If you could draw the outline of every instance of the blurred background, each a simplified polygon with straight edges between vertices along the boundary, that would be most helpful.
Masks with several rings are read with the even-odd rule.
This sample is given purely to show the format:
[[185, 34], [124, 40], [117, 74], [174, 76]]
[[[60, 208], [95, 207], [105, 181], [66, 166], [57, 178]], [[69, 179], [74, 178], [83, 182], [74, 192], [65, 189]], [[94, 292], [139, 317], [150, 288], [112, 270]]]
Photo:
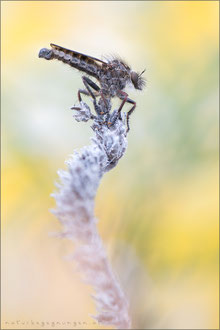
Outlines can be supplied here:
[[97, 57], [116, 52], [129, 63], [134, 70], [141, 71], [146, 68], [147, 88], [142, 92], [129, 91], [129, 96], [137, 101], [137, 108], [131, 118], [127, 152], [115, 169], [106, 174], [101, 183], [96, 200], [96, 215], [99, 219], [98, 227], [114, 268], [129, 299], [133, 325], [134, 329], [217, 329], [219, 323], [218, 306], [218, 122], [218, 2], [212, 1], [56, 1], [2, 1], [1, 5], [2, 11], [2, 233], [2, 329], [24, 329], [111, 328], [97, 325], [88, 314], [95, 314], [95, 306], [90, 296], [92, 289], [82, 282], [72, 263], [65, 258], [74, 248], [69, 241], [56, 238], [50, 234], [61, 230], [57, 219], [48, 211], [56, 205], [50, 195], [55, 189], [54, 183], [57, 179], [57, 170], [65, 167], [64, 162], [73, 151], [89, 144], [92, 133], [89, 123], [76, 123], [69, 108], [77, 101], [77, 89], [82, 87], [81, 73], [57, 61], [49, 62], [38, 58], [38, 53], [41, 48], [49, 46], [50, 42]]

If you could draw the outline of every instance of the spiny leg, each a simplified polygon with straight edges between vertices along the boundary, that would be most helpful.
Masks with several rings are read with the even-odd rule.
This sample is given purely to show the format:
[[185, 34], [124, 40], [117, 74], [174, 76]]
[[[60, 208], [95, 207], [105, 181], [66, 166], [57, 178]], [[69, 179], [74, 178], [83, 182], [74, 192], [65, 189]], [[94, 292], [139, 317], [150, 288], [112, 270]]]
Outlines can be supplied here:
[[[82, 99], [81, 96], [81, 94], [83, 94], [87, 96], [90, 96], [90, 94], [87, 90], [83, 89], [79, 89], [78, 92], [78, 98], [80, 103]], [[74, 107], [76, 106], [72, 107], [71, 108], [71, 109], [78, 110], [82, 109], [79, 107]], [[95, 96], [97, 96], [96, 94]]]
[[[80, 102], [82, 102], [82, 99], [81, 94], [88, 95], [86, 96], [91, 96], [91, 93], [87, 90], [83, 89], [79, 89], [77, 94], [78, 96], [79, 103]], [[81, 108], [79, 107], [73, 107], [70, 109], [74, 109], [78, 110]], [[95, 97], [94, 94], [93, 96]]]
[[[121, 100], [122, 98], [122, 102], [119, 108], [118, 107], [118, 111], [117, 111], [119, 119], [122, 119], [121, 115], [121, 111], [124, 105], [127, 101], [127, 100], [131, 100], [129, 99], [128, 98], [128, 94], [125, 92], [120, 90], [118, 94], [118, 96]], [[107, 119], [107, 123], [108, 127], [109, 127], [115, 123], [116, 119], [116, 118], [113, 120], [109, 121], [110, 115], [109, 115]]]
[[83, 75], [82, 79], [85, 86], [89, 94], [93, 99], [93, 100], [95, 103], [96, 105], [96, 98], [90, 87], [90, 86], [94, 88], [95, 87], [91, 86], [91, 84], [92, 80], [91, 82], [89, 78], [90, 83], [89, 81], [88, 83], [88, 78], [84, 76]]
[[109, 112], [109, 108], [108, 110], [109, 106], [105, 96], [104, 95], [103, 91], [101, 90], [100, 89], [100, 94], [101, 98], [103, 101], [106, 108], [106, 109], [104, 112], [103, 110], [101, 114], [104, 114]]
[[[81, 89], [79, 90], [80, 94], [83, 94], [87, 96], [90, 96], [90, 93], [87, 91], [89, 90]], [[96, 95], [94, 96], [96, 97], [100, 95], [98, 94], [100, 93], [96, 92], [92, 94]]]
[[118, 110], [119, 119], [123, 119], [121, 117], [121, 111], [128, 98], [128, 94], [126, 92], [122, 91], [120, 91], [118, 97], [119, 95], [120, 99], [124, 99], [123, 100]]
[[118, 95], [120, 98], [123, 97], [123, 100], [118, 110], [119, 117], [121, 120], [121, 111], [123, 107], [126, 102], [132, 104], [133, 104], [133, 106], [128, 112], [126, 118], [127, 127], [127, 131], [125, 132], [128, 132], [130, 130], [129, 121], [130, 116], [135, 109], [136, 107], [136, 102], [129, 98], [128, 99], [128, 94], [123, 91], [119, 91], [119, 94]]
[[98, 92], [98, 95], [100, 95], [104, 102], [107, 110], [106, 112], [100, 113], [102, 114], [106, 113], [108, 110], [108, 104], [106, 99], [103, 93], [103, 92], [99, 86], [93, 82], [90, 78], [83, 76], [84, 83], [85, 85], [85, 82], [90, 86], [97, 92]]
[[[93, 98], [93, 102], [96, 113], [99, 115], [98, 108], [97, 110], [96, 96], [97, 96], [100, 94], [98, 93], [100, 89], [93, 81], [88, 78], [84, 76], [82, 78], [84, 84], [86, 88], [86, 90], [79, 89], [78, 92], [78, 98], [80, 103], [82, 101], [81, 94], [88, 95], [86, 96], [91, 96]], [[79, 107], [72, 107], [71, 109], [79, 110]], [[96, 92], [97, 93], [93, 93], [90, 87], [91, 86]]]
[[[108, 104], [106, 99], [101, 88], [96, 84], [89, 78], [84, 76], [83, 78], [86, 82], [89, 85], [97, 92], [97, 96], [99, 96], [100, 95], [106, 107], [107, 111], [100, 113], [103, 114], [105, 113], [108, 112]], [[85, 85], [85, 82], [84, 83]]]
[[[99, 95], [100, 87], [93, 82], [92, 80], [85, 76], [83, 76], [82, 79], [85, 86], [87, 90], [87, 92], [86, 94], [89, 95], [93, 98], [94, 101], [96, 101], [96, 96], [98, 96]], [[84, 91], [86, 92], [85, 90], [79, 90], [78, 93], [79, 96], [81, 92]], [[96, 92], [97, 93], [92, 93], [94, 92], [90, 89], [93, 88]], [[85, 94], [84, 92], [83, 93]]]
[[129, 110], [126, 117], [127, 127], [126, 133], [128, 133], [129, 129], [130, 131], [129, 120], [131, 114], [132, 114], [136, 107], [136, 102], [128, 98], [127, 97], [127, 102], [133, 104], [132, 108]]
[[[89, 96], [90, 96], [89, 92], [87, 90], [83, 89], [79, 89], [78, 92], [78, 99], [80, 103], [82, 101], [81, 94], [83, 94]], [[81, 108], [79, 107], [74, 106], [72, 107], [71, 108], [71, 109], [76, 110], [81, 110]]]
[[85, 76], [82, 77], [83, 83], [85, 81], [89, 86], [90, 84], [90, 88], [91, 87], [97, 92], [101, 91], [100, 90], [100, 87], [96, 84], [89, 78]]
[[[86, 85], [87, 90], [90, 90], [90, 94], [93, 98], [92, 94], [96, 96], [101, 96], [102, 99], [105, 105], [106, 109], [106, 111], [101, 111], [100, 114], [102, 115], [108, 112], [108, 103], [103, 93], [102, 89], [89, 78], [85, 76], [82, 77], [85, 87]], [[89, 87], [89, 86], [93, 88], [95, 91], [95, 93], [93, 93]]]

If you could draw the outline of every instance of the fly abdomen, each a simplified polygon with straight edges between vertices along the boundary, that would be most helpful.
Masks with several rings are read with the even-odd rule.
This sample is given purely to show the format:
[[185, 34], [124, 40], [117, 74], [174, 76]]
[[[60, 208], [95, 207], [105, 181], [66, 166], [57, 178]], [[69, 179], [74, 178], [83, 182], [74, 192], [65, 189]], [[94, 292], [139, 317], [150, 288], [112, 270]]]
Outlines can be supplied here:
[[52, 48], [48, 49], [44, 48], [40, 50], [39, 55], [39, 56], [48, 60], [55, 59], [62, 61], [64, 63], [68, 64], [72, 67], [73, 67], [90, 75], [96, 78], [98, 78], [98, 73], [100, 69], [101, 66], [93, 59], [83, 54], [72, 51], [62, 47], [58, 46], [52, 44]]
[[42, 48], [44, 49], [41, 49], [38, 55], [38, 56], [46, 59], [47, 60], [53, 59], [54, 57], [54, 55], [52, 49]]

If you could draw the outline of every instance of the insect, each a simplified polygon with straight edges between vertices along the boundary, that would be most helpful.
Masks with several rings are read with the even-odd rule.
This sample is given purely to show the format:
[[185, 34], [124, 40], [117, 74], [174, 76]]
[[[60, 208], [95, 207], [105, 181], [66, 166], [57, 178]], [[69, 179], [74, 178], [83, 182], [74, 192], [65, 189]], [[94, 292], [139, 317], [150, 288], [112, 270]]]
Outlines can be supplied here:
[[[128, 83], [138, 90], [142, 90], [145, 85], [145, 79], [141, 76], [145, 71], [138, 73], [132, 70], [124, 61], [117, 57], [114, 57], [106, 61], [71, 50], [65, 48], [54, 44], [50, 44], [51, 49], [44, 48], [39, 51], [39, 56], [47, 60], [57, 59], [79, 70], [94, 78], [99, 82], [100, 86], [99, 86], [88, 77], [83, 75], [82, 80], [86, 89], [79, 89], [78, 94], [79, 103], [82, 101], [81, 94], [87, 95], [92, 97], [94, 106], [96, 113], [100, 116], [107, 114], [108, 119], [109, 117], [109, 112], [111, 108], [111, 98], [116, 97], [120, 98], [122, 101], [118, 109], [119, 118], [121, 118], [121, 110], [126, 102], [133, 105], [127, 114], [127, 131], [129, 131], [129, 118], [136, 107], [136, 102], [129, 98], [127, 93], [124, 90]], [[99, 95], [101, 97], [97, 104], [96, 99]], [[79, 110], [78, 106], [71, 109]], [[113, 123], [107, 121], [110, 127]]]

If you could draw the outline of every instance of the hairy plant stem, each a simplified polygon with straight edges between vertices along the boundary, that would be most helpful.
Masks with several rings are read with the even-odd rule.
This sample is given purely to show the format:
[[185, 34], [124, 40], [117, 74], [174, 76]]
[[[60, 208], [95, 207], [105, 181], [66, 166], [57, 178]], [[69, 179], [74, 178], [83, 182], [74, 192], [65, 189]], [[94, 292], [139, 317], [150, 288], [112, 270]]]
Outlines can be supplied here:
[[77, 121], [84, 121], [93, 120], [92, 128], [95, 134], [91, 140], [91, 144], [74, 153], [67, 162], [67, 170], [60, 170], [58, 173], [60, 181], [57, 184], [58, 191], [52, 195], [56, 201], [56, 208], [53, 212], [62, 224], [63, 228], [63, 235], [74, 242], [75, 249], [73, 257], [82, 273], [84, 280], [93, 287], [95, 292], [93, 296], [96, 303], [97, 315], [93, 316], [100, 324], [113, 326], [119, 329], [129, 329], [131, 325], [128, 308], [128, 303], [108, 260], [105, 249], [97, 229], [97, 220], [94, 214], [94, 201], [100, 181], [105, 172], [109, 171], [117, 165], [118, 161], [123, 155], [127, 146], [125, 118], [123, 120], [116, 116], [117, 111], [113, 111], [114, 120], [114, 124], [109, 128], [105, 122], [92, 115], [90, 109], [86, 103], [80, 102], [79, 109], [74, 116]]

